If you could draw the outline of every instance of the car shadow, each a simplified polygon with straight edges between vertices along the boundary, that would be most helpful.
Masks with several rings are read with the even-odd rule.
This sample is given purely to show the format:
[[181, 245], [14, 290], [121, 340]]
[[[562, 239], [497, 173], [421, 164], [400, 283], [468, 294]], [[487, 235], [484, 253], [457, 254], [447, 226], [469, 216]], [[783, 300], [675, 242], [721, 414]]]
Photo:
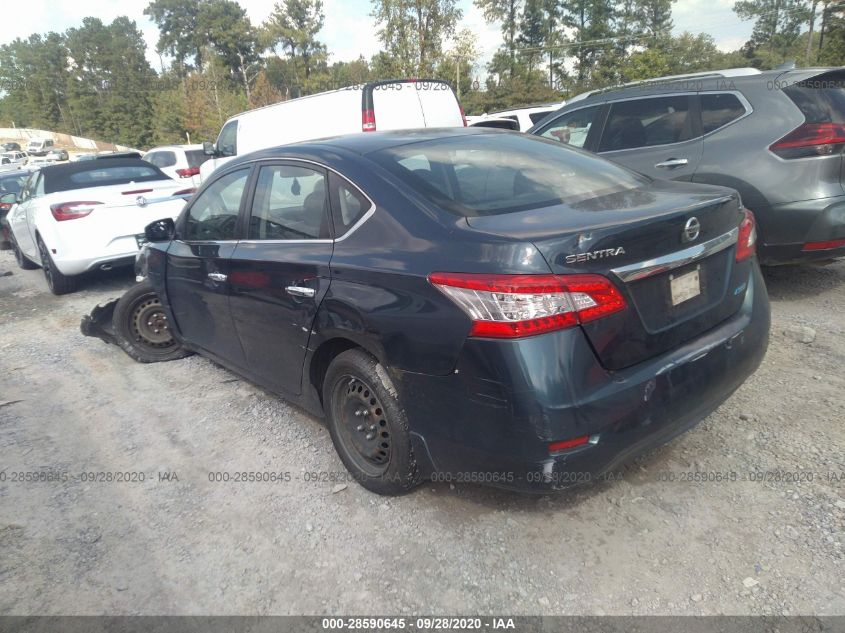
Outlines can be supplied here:
[[122, 293], [135, 284], [134, 272], [132, 267], [120, 267], [107, 270], [97, 270], [89, 272], [81, 276], [79, 280], [78, 291], [107, 292], [119, 291]]
[[776, 301], [786, 301], [799, 300], [807, 297], [840, 288], [845, 284], [845, 260], [840, 260], [824, 265], [788, 265], [763, 268], [763, 273], [770, 299]]

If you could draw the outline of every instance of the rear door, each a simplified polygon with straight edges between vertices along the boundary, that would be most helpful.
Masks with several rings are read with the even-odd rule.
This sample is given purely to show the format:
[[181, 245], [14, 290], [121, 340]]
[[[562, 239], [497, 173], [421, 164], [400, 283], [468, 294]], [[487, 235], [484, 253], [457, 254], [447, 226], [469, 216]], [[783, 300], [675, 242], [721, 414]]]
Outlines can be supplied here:
[[598, 145], [597, 151], [603, 156], [653, 178], [677, 180], [691, 180], [700, 162], [703, 146], [700, 130], [697, 99], [692, 95], [673, 95], [628, 99], [611, 103]]
[[181, 220], [177, 237], [171, 244], [167, 253], [166, 287], [168, 300], [181, 335], [189, 344], [199, 347], [224, 360], [241, 367], [245, 365], [243, 352], [233, 323], [229, 304], [230, 284], [228, 280], [230, 259], [238, 243], [238, 219], [248, 185], [251, 168], [245, 167], [230, 172], [216, 179], [192, 201], [188, 210]]
[[450, 85], [446, 82], [430, 81], [419, 81], [414, 83], [421, 106], [426, 127], [462, 127], [464, 123], [461, 107]]
[[421, 128], [426, 126], [425, 120], [415, 84], [408, 82], [385, 82], [372, 85], [371, 90], [371, 95], [377, 130], [387, 130]]
[[229, 266], [232, 317], [243, 348], [248, 369], [269, 387], [293, 394], [300, 394], [302, 367], [314, 318], [318, 307], [330, 284], [329, 266], [333, 250], [332, 230], [328, 204], [326, 171], [312, 164], [290, 161], [266, 163], [259, 166], [254, 194], [247, 204], [246, 238], [237, 245]]

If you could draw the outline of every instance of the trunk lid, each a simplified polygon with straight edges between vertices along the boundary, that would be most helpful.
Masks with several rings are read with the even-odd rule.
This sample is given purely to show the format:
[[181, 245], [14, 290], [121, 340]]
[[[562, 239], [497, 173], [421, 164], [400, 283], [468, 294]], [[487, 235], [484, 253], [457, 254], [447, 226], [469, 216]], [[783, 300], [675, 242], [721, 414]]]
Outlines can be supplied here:
[[532, 242], [546, 259], [555, 274], [597, 273], [610, 278], [624, 295], [629, 307], [621, 313], [581, 325], [603, 365], [612, 370], [625, 368], [673, 348], [711, 328], [738, 311], [744, 298], [749, 262], [735, 263], [736, 233], [743, 216], [737, 194], [730, 189], [657, 180], [647, 186], [568, 205], [560, 205], [514, 213], [468, 218], [467, 223], [475, 230]]

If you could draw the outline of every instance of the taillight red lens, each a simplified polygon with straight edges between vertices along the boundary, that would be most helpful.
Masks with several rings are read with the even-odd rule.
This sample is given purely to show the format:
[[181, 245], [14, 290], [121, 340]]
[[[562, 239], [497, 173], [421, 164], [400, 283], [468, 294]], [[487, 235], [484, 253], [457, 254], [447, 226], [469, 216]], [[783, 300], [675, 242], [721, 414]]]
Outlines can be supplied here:
[[464, 108], [460, 105], [460, 111], [462, 119], [463, 125], [465, 127], [469, 126], [468, 125], [466, 117]]
[[842, 150], [841, 145], [845, 144], [845, 125], [836, 123], [805, 123], [800, 126], [773, 144], [768, 149], [784, 159], [829, 155]]
[[749, 209], [744, 209], [744, 217], [740, 224], [736, 252], [736, 262], [744, 261], [749, 258], [755, 253], [757, 237], [755, 217]]
[[616, 287], [607, 279], [599, 275], [507, 275], [452, 273], [431, 273], [428, 280], [460, 307], [472, 320], [471, 337], [514, 338], [529, 336], [566, 328], [607, 316], [625, 309], [626, 301]]
[[56, 221], [64, 221], [76, 219], [84, 217], [90, 214], [93, 210], [94, 206], [103, 204], [102, 202], [94, 201], [76, 201], [50, 205], [51, 212]]
[[362, 132], [369, 132], [376, 131], [376, 122], [374, 110], [370, 109], [362, 110]]
[[182, 178], [193, 177], [191, 176], [199, 175], [201, 169], [197, 166], [193, 167], [185, 168], [175, 170], [177, 174]]

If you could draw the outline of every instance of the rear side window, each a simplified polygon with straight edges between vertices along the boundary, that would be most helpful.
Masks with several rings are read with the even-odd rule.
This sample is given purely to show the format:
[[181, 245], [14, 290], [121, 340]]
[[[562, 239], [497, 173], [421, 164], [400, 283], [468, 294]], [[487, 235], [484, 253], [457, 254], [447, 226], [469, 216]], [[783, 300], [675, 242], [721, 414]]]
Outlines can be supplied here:
[[689, 114], [689, 99], [685, 96], [641, 99], [612, 103], [608, 120], [599, 145], [599, 151], [604, 152], [676, 143], [691, 138], [692, 134], [691, 118]]
[[595, 120], [599, 110], [599, 106], [593, 106], [576, 110], [563, 114], [545, 127], [540, 134], [542, 137], [557, 141], [580, 148], [584, 147], [590, 130]]
[[370, 201], [352, 184], [332, 172], [329, 177], [331, 193], [333, 218], [336, 237], [340, 237], [354, 225], [371, 207]]
[[829, 77], [822, 75], [789, 86], [784, 89], [785, 94], [798, 106], [805, 118], [807, 123], [845, 123], [845, 77]]
[[399, 178], [408, 186], [441, 208], [463, 216], [481, 216], [513, 212], [565, 203], [571, 204], [640, 187], [648, 180], [614, 163], [583, 152], [577, 152], [554, 143], [525, 135], [490, 133], [445, 138], [396, 147], [373, 153], [370, 157]]
[[255, 193], [249, 225], [249, 239], [276, 240], [328, 239], [332, 236], [329, 227], [325, 178], [323, 173], [309, 168], [286, 165], [272, 165], [261, 167]]
[[720, 93], [718, 94], [701, 94], [700, 99], [701, 106], [702, 132], [706, 134], [721, 128], [744, 115], [747, 110], [736, 95], [728, 93]]
[[143, 159], [160, 168], [166, 168], [175, 165], [177, 161], [175, 152], [171, 151], [160, 151], [156, 152], [152, 152]]

